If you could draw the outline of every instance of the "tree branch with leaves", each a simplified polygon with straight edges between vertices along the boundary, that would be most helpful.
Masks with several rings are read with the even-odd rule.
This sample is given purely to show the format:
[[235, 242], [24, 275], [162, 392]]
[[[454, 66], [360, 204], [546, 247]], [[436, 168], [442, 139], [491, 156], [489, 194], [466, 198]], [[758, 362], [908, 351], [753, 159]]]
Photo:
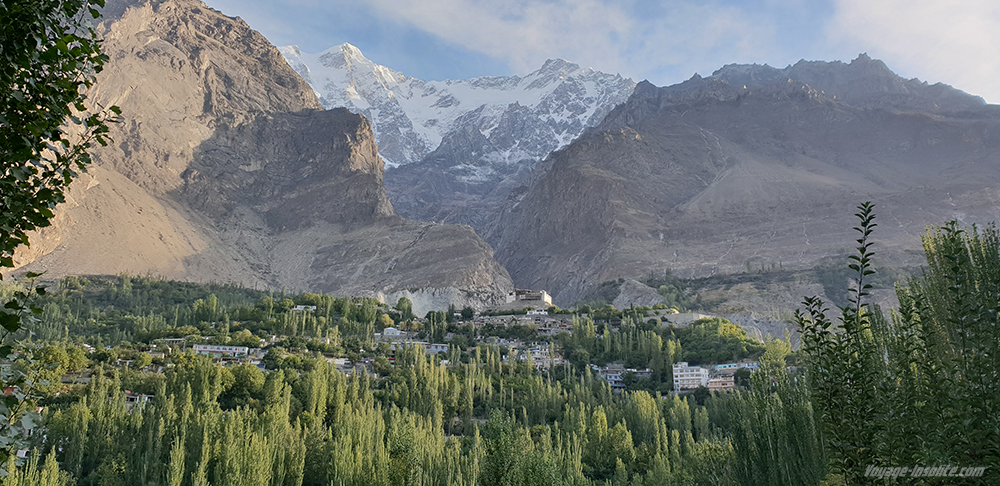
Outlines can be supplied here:
[[[0, 271], [14, 268], [13, 254], [17, 248], [29, 245], [29, 232], [50, 225], [57, 205], [62, 202], [72, 180], [92, 162], [88, 151], [96, 144], [108, 145], [109, 123], [119, 120], [120, 110], [115, 106], [88, 109], [86, 92], [108, 59], [101, 51], [101, 43], [93, 23], [99, 18], [105, 0], [6, 0], [0, 4]], [[16, 451], [33, 419], [27, 412], [26, 378], [7, 367], [2, 375], [5, 396], [0, 401], [0, 463], [6, 464], [6, 458]], [[30, 304], [33, 295], [45, 293], [43, 288], [29, 285], [8, 297], [0, 310], [0, 359], [8, 361], [19, 354], [17, 345], [9, 342], [12, 334], [24, 328], [40, 310]], [[38, 275], [28, 275], [29, 281]]]

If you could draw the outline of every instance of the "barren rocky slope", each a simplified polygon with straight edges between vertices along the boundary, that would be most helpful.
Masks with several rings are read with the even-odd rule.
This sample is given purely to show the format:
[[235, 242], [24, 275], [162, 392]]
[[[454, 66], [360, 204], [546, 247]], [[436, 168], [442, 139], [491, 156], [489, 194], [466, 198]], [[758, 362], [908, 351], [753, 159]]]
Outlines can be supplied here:
[[780, 71], [766, 66], [728, 66], [711, 76], [660, 89], [642, 82], [627, 102], [612, 111], [602, 124], [535, 167], [529, 183], [513, 192], [496, 223], [484, 234], [519, 286], [549, 289], [559, 304], [571, 303], [601, 281], [671, 269], [681, 277], [742, 272], [762, 266], [789, 269], [810, 267], [823, 257], [848, 252], [853, 242], [854, 206], [869, 199], [876, 203], [878, 216], [877, 249], [881, 264], [918, 265], [921, 261], [919, 236], [927, 226], [955, 219], [968, 223], [994, 221], [1000, 217], [1000, 110], [950, 87], [903, 80], [878, 61], [862, 56], [850, 63], [800, 63]]
[[506, 271], [493, 260], [492, 251], [469, 227], [409, 222], [396, 214], [382, 184], [383, 168], [368, 121], [345, 110], [323, 111], [310, 87], [287, 65], [276, 48], [239, 19], [229, 18], [195, 0], [156, 0], [149, 2], [108, 2], [104, 51], [111, 57], [90, 96], [101, 105], [117, 104], [122, 108], [126, 122], [112, 128], [116, 144], [95, 153], [96, 165], [72, 186], [69, 203], [60, 208], [55, 225], [32, 239], [32, 247], [19, 256], [24, 269], [49, 271], [49, 275], [126, 272], [159, 274], [172, 278], [222, 281], [358, 295], [414, 295], [416, 309], [445, 306], [449, 301], [482, 305], [501, 296], [512, 286]]

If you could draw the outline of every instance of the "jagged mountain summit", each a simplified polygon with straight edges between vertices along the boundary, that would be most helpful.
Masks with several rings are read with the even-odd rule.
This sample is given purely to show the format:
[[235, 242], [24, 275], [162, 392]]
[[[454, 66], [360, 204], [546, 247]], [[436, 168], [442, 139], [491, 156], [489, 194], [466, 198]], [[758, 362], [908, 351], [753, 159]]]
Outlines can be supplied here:
[[874, 200], [879, 220], [875, 249], [880, 266], [920, 264], [920, 235], [926, 227], [955, 219], [967, 223], [987, 223], [1000, 218], [1000, 108], [948, 86], [899, 78], [881, 62], [863, 55], [851, 62], [801, 62], [783, 69], [751, 65], [728, 65], [709, 77], [696, 76], [680, 84], [659, 88], [644, 82], [598, 126], [536, 166], [525, 185], [515, 188], [486, 237], [518, 286], [547, 288], [559, 304], [573, 303], [603, 281], [672, 269], [683, 278], [781, 268], [788, 270], [808, 268], [826, 258], [851, 251], [854, 206]]
[[108, 1], [103, 24], [104, 52], [110, 57], [89, 95], [95, 103], [120, 105], [126, 121], [111, 128], [115, 144], [94, 151], [95, 164], [71, 186], [67, 203], [60, 207], [53, 226], [32, 237], [32, 246], [17, 257], [24, 270], [46, 270], [53, 277], [69, 274], [151, 273], [184, 280], [228, 282], [334, 293], [339, 295], [410, 296], [417, 312], [448, 307], [449, 303], [482, 307], [503, 297], [512, 287], [508, 274], [492, 257], [492, 250], [467, 226], [416, 223], [396, 214], [382, 182], [384, 167], [368, 120], [344, 109], [324, 110], [308, 85], [291, 69], [274, 46], [239, 18], [230, 18], [196, 0]]
[[[469, 156], [480, 161], [494, 163], [513, 163], [526, 159], [536, 160], [567, 144], [587, 127], [598, 124], [610, 109], [627, 98], [636, 83], [630, 79], [600, 72], [558, 59], [549, 60], [540, 69], [525, 76], [491, 76], [464, 80], [424, 81], [371, 62], [356, 46], [346, 43], [317, 54], [305, 54], [296, 46], [282, 47], [281, 52], [289, 63], [315, 90], [321, 104], [326, 108], [345, 107], [368, 118], [374, 127], [381, 154], [389, 168], [419, 161], [439, 147], [450, 134], [474, 128], [490, 142], [487, 150]], [[466, 177], [474, 180], [478, 175], [474, 163]]]
[[863, 53], [849, 63], [802, 60], [783, 69], [774, 68], [767, 65], [748, 65], [732, 64], [724, 66], [713, 73], [711, 77], [725, 82], [732, 87], [772, 85], [782, 81], [792, 81], [804, 83], [829, 98], [855, 107], [870, 109], [881, 108], [936, 113], [978, 110], [986, 104], [984, 100], [942, 83], [932, 85], [915, 79], [905, 79], [897, 75], [880, 60], [873, 59]]
[[481, 233], [488, 231], [495, 210], [524, 179], [536, 162], [573, 140], [588, 127], [598, 124], [613, 107], [626, 100], [636, 85], [631, 79], [596, 71], [562, 60], [548, 60], [540, 69], [525, 76], [495, 76], [453, 81], [425, 81], [407, 76], [366, 59], [356, 47], [345, 44], [315, 55], [305, 54], [293, 46], [281, 50], [290, 64], [311, 84], [326, 108], [343, 106], [372, 120], [381, 153], [391, 167], [384, 178], [394, 207], [405, 217], [418, 220], [468, 224]]

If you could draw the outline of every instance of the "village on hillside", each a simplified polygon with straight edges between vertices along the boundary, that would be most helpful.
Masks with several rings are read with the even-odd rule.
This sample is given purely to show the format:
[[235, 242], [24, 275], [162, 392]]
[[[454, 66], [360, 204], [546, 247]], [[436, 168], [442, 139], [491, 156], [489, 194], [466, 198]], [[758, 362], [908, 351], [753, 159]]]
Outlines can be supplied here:
[[[392, 367], [397, 351], [406, 348], [419, 349], [444, 367], [468, 357], [479, 345], [496, 346], [503, 362], [530, 366], [542, 375], [570, 365], [565, 348], [576, 330], [590, 331], [598, 341], [614, 340], [624, 326], [633, 328], [638, 323], [661, 332], [667, 328], [683, 329], [699, 322], [712, 321], [716, 316], [694, 312], [680, 312], [675, 308], [659, 305], [653, 308], [639, 307], [619, 312], [610, 306], [595, 311], [591, 309], [562, 310], [552, 305], [552, 299], [546, 291], [517, 289], [509, 293], [504, 304], [480, 312], [467, 308], [443, 316], [433, 312], [422, 318], [383, 320], [386, 326], [371, 334], [370, 348], [346, 353], [333, 351], [333, 337], [315, 338], [316, 346], [327, 346], [326, 352], [302, 350], [331, 364], [341, 373], [364, 373], [376, 379], [379, 375], [379, 362]], [[281, 360], [296, 355], [293, 345], [302, 338], [281, 334], [268, 334], [237, 345], [220, 343], [219, 337], [202, 332], [184, 336], [155, 338], [146, 343], [133, 343], [133, 350], [113, 360], [114, 365], [147, 373], [161, 373], [173, 366], [169, 357], [187, 354], [209, 357], [213, 362], [226, 366], [250, 365], [263, 370], [281, 367]], [[695, 364], [678, 360], [667, 364], [669, 368], [655, 371], [647, 366], [629, 366], [622, 360], [585, 360], [584, 370], [603, 380], [614, 393], [644, 388], [685, 394], [696, 390], [725, 391], [748, 385], [747, 376], [759, 367], [751, 352], [747, 357], [718, 362], [701, 359]], [[287, 316], [310, 316], [322, 310], [314, 304], [288, 305]], [[65, 374], [61, 381], [67, 385], [88, 383], [89, 371], [77, 370]], [[79, 347], [95, 359], [113, 348], [108, 344], [103, 351], [83, 342]], [[129, 403], [151, 400], [152, 395], [129, 391]], [[403, 317], [393, 312], [397, 309], [383, 305], [384, 316]], [[663, 383], [659, 386], [649, 386], [655, 377]], [[232, 322], [226, 326], [234, 330], [240, 323]], [[212, 329], [219, 323], [203, 323]], [[447, 323], [442, 333], [441, 319]]]

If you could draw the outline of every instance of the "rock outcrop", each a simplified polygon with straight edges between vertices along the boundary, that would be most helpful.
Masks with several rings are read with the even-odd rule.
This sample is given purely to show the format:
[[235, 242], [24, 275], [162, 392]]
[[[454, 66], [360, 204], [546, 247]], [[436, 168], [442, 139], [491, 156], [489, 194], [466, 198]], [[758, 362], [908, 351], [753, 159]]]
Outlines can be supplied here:
[[615, 308], [622, 309], [639, 306], [643, 306], [652, 307], [663, 302], [663, 298], [655, 289], [632, 278], [625, 278], [619, 289], [619, 293], [612, 303]]

